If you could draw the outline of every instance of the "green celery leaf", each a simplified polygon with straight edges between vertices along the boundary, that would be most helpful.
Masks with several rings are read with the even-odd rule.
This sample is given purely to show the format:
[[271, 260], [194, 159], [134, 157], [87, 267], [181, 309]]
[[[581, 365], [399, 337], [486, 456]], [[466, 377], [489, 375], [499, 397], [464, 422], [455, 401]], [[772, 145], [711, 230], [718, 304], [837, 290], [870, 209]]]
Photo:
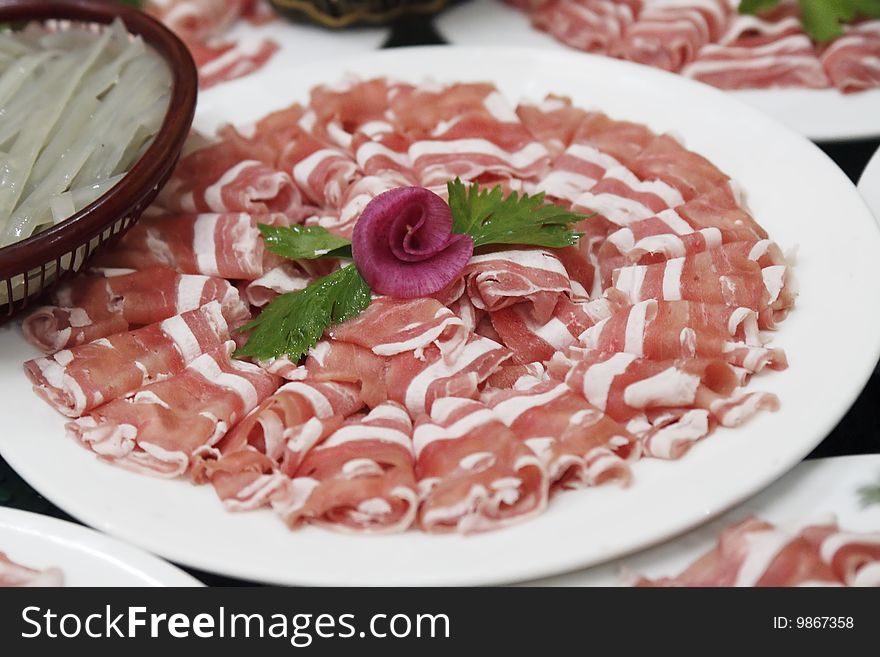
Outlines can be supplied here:
[[864, 486], [858, 489], [862, 506], [869, 506], [875, 504], [880, 504], [880, 481], [877, 484]]
[[780, 0], [742, 0], [738, 8], [738, 12], [741, 14], [757, 14], [773, 8], [779, 4]]
[[351, 244], [349, 240], [334, 235], [322, 227], [318, 226], [311, 226], [307, 227], [296, 225], [285, 227], [278, 227], [265, 224], [258, 224], [259, 229], [263, 236], [267, 247], [275, 254], [294, 260], [323, 258], [321, 257], [351, 258]]
[[237, 351], [236, 356], [265, 360], [284, 355], [296, 361], [320, 340], [327, 328], [355, 317], [370, 305], [371, 297], [370, 289], [353, 264], [349, 265], [314, 282], [305, 289], [281, 295], [268, 304], [256, 318], [241, 327], [240, 331], [250, 331], [247, 343]]
[[876, 18], [880, 17], [880, 0], [851, 0], [854, 9], [855, 15], [868, 18]]
[[799, 0], [801, 11], [801, 20], [805, 30], [816, 42], [824, 42], [832, 39], [844, 33], [840, 24], [853, 19], [853, 11], [850, 0]]
[[503, 199], [503, 191], [499, 185], [490, 190], [480, 190], [476, 182], [467, 187], [458, 177], [455, 180], [448, 183], [448, 202], [453, 215], [453, 233], [471, 234], [476, 226], [485, 221]]
[[505, 244], [539, 246], [551, 248], [560, 248], [576, 244], [581, 234], [572, 230], [571, 225], [586, 219], [585, 215], [570, 212], [561, 207], [545, 203], [543, 192], [532, 196], [513, 192], [505, 198], [501, 186], [496, 186], [490, 190], [481, 190], [475, 182], [468, 188], [457, 178], [448, 184], [449, 203], [453, 216], [453, 231], [468, 234], [473, 238], [475, 248], [491, 244]]

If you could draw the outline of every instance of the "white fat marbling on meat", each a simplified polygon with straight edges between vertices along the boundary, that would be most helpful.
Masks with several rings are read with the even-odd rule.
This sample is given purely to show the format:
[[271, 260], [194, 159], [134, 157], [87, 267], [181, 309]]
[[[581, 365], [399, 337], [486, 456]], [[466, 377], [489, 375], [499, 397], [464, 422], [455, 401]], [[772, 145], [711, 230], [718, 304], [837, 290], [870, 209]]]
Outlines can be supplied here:
[[683, 372], [673, 366], [653, 376], [630, 384], [624, 389], [624, 401], [629, 407], [641, 409], [659, 406], [688, 406], [694, 402], [697, 390], [700, 384], [700, 376]]
[[823, 560], [828, 563], [832, 562], [837, 552], [846, 547], [855, 544], [865, 544], [875, 546], [880, 546], [880, 534], [859, 534], [840, 531], [829, 535], [822, 543], [820, 547], [820, 554]]
[[412, 441], [406, 433], [397, 429], [365, 424], [354, 424], [341, 427], [319, 446], [319, 449], [329, 448], [356, 441], [376, 440], [399, 445], [410, 451], [412, 447]]
[[483, 471], [493, 466], [496, 461], [496, 456], [490, 452], [478, 452], [469, 454], [460, 459], [459, 463], [459, 467], [465, 470], [475, 471]]
[[683, 218], [679, 214], [674, 208], [671, 207], [658, 213], [657, 217], [673, 231], [676, 235], [686, 235], [694, 232], [693, 227]]
[[200, 355], [203, 351], [199, 343], [197, 338], [188, 324], [180, 315], [176, 315], [161, 322], [160, 329], [165, 335], [169, 337], [178, 350], [185, 362], [190, 362]]
[[874, 561], [861, 567], [855, 574], [848, 583], [851, 587], [876, 587], [880, 586], [880, 561]]
[[612, 156], [605, 153], [592, 146], [576, 143], [570, 145], [565, 151], [563, 155], [572, 157], [598, 166], [607, 171], [622, 166], [621, 163]]
[[394, 128], [390, 122], [378, 120], [372, 120], [361, 125], [358, 129], [358, 131], [372, 138], [374, 138], [383, 134], [394, 133]]
[[373, 141], [368, 141], [360, 145], [357, 150], [355, 155], [358, 166], [365, 170], [367, 162], [372, 158], [378, 156], [382, 156], [403, 167], [407, 168], [411, 167], [411, 161], [408, 153], [396, 151], [379, 142]]
[[292, 392], [297, 394], [306, 399], [312, 407], [315, 413], [318, 418], [326, 418], [334, 415], [334, 410], [330, 401], [320, 390], [308, 384], [297, 381], [293, 381], [284, 385], [277, 391], [276, 395], [285, 392]]
[[756, 585], [779, 553], [792, 542], [792, 537], [786, 533], [778, 530], [770, 529], [746, 533], [743, 537], [745, 545], [745, 557], [738, 570], [734, 586], [743, 587], [752, 587]]
[[291, 452], [298, 453], [305, 453], [311, 449], [320, 439], [324, 432], [323, 424], [319, 418], [315, 417], [311, 417], [301, 425], [295, 427], [283, 428], [282, 438], [286, 441], [286, 446]]
[[518, 151], [510, 152], [504, 150], [489, 140], [474, 138], [461, 139], [444, 141], [418, 141], [410, 145], [408, 152], [411, 159], [415, 164], [419, 158], [434, 155], [465, 154], [476, 154], [492, 156], [502, 161], [515, 169], [526, 169], [535, 164], [548, 155], [546, 148], [538, 142], [530, 142]]
[[468, 263], [469, 267], [480, 264], [497, 262], [512, 263], [528, 268], [545, 270], [568, 277], [567, 271], [557, 257], [548, 251], [535, 249], [521, 250], [510, 249], [496, 252], [473, 256]]
[[651, 217], [655, 214], [649, 207], [636, 200], [606, 192], [595, 193], [591, 192], [584, 192], [575, 200], [574, 205], [588, 209], [604, 217], [613, 223], [623, 226]]
[[772, 305], [777, 301], [785, 283], [786, 265], [776, 265], [774, 266], [766, 267], [762, 269], [762, 276], [764, 284], [770, 295], [768, 303]]
[[176, 293], [176, 310], [178, 314], [198, 308], [202, 305], [202, 300], [205, 287], [210, 279], [206, 276], [192, 275], [181, 275], [179, 278]]
[[430, 385], [436, 381], [448, 378], [463, 371], [480, 358], [501, 348], [500, 344], [488, 339], [477, 339], [463, 346], [453, 361], [448, 363], [441, 358], [425, 368], [412, 379], [405, 392], [405, 405], [412, 413], [416, 414], [424, 412], [426, 399]]
[[193, 250], [199, 272], [210, 275], [219, 276], [216, 248], [216, 232], [219, 219], [219, 214], [201, 214], [195, 222], [194, 227]]
[[694, 409], [688, 411], [674, 422], [658, 429], [650, 436], [647, 451], [651, 456], [668, 459], [676, 456], [682, 446], [695, 442], [707, 434], [709, 430], [709, 412], [702, 409]]
[[657, 310], [657, 300], [646, 300], [638, 303], [631, 307], [628, 316], [625, 330], [624, 343], [624, 351], [633, 354], [640, 356], [644, 356], [644, 336], [648, 323], [656, 316]]
[[609, 390], [615, 378], [619, 375], [624, 373], [636, 358], [634, 354], [624, 353], [616, 353], [606, 360], [595, 364], [588, 368], [583, 377], [583, 394], [588, 401], [598, 408], [604, 410], [607, 406]]
[[492, 117], [503, 123], [519, 123], [519, 118], [513, 108], [504, 96], [499, 91], [493, 91], [483, 99], [483, 105]]
[[309, 477], [298, 477], [291, 480], [287, 488], [285, 495], [277, 498], [273, 498], [272, 503], [274, 509], [284, 517], [295, 513], [304, 507], [312, 493], [320, 484], [319, 480]]
[[431, 443], [440, 440], [449, 440], [458, 439], [486, 424], [498, 420], [489, 408], [481, 408], [458, 420], [448, 427], [444, 427], [433, 423], [426, 423], [416, 427], [413, 436], [413, 445], [416, 458], [420, 456], [421, 452]]
[[685, 262], [685, 258], [675, 258], [667, 261], [665, 265], [662, 283], [662, 298], [665, 300], [682, 300], [681, 282], [683, 267]]
[[512, 426], [521, 415], [535, 408], [544, 406], [569, 392], [568, 385], [561, 383], [546, 392], [534, 395], [524, 395], [512, 397], [495, 405], [492, 409], [497, 417], [507, 426]]
[[255, 160], [243, 160], [232, 167], [228, 170], [213, 184], [208, 187], [204, 193], [204, 198], [206, 203], [210, 209], [216, 212], [223, 212], [226, 208], [223, 198], [223, 192], [225, 187], [236, 180], [241, 173], [249, 167], [260, 166], [260, 162]]
[[633, 303], [637, 303], [642, 299], [641, 292], [647, 272], [647, 267], [642, 265], [632, 265], [634, 266], [623, 267], [615, 271], [614, 279], [614, 287], [624, 293]]
[[131, 403], [138, 404], [148, 404], [157, 405], [167, 410], [171, 410], [171, 406], [152, 391], [150, 390], [142, 390], [135, 393], [130, 398]]
[[597, 183], [596, 179], [580, 173], [562, 170], [555, 170], [546, 175], [535, 188], [535, 193], [542, 190], [548, 196], [564, 199], [573, 202], [585, 191]]
[[48, 358], [40, 358], [35, 361], [48, 386], [40, 386], [45, 391], [46, 397], [56, 408], [66, 415], [77, 417], [84, 411], [87, 405], [87, 399], [84, 391], [80, 384], [66, 372], [66, 368], [55, 361]]
[[68, 311], [68, 322], [72, 328], [79, 328], [89, 326], [92, 324], [92, 320], [86, 311], [81, 308], [70, 308]]
[[[464, 323], [459, 317], [446, 310], [450, 314], [440, 323], [407, 340], [396, 342], [378, 344], [372, 347], [373, 353], [383, 356], [389, 356], [421, 349], [437, 341], [446, 330], [451, 327], [465, 327]], [[413, 328], [421, 324], [416, 323]], [[407, 330], [406, 326], [403, 330]]]
[[[293, 176], [296, 182], [302, 187], [307, 189], [310, 188], [309, 179], [312, 174], [325, 160], [341, 158], [342, 154], [338, 151], [330, 149], [319, 149], [299, 161], [293, 168]], [[350, 164], [354, 167], [354, 161]]]
[[[259, 400], [258, 392], [252, 383], [246, 378], [237, 374], [223, 371], [214, 358], [210, 354], [205, 354], [192, 361], [188, 368], [198, 373], [212, 384], [233, 391], [242, 401], [244, 408], [249, 410], [255, 407]], [[246, 363], [239, 363], [238, 368], [247, 371], [251, 369], [242, 367]], [[255, 365], [250, 367], [259, 370]]]

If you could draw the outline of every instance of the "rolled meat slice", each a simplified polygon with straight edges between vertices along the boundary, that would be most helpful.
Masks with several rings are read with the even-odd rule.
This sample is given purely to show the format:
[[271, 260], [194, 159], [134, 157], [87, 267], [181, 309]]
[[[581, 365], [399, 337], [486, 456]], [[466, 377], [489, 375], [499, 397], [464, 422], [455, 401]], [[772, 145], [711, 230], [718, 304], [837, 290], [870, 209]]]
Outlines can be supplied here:
[[235, 453], [249, 447], [270, 458], [285, 473], [292, 476], [305, 456], [321, 437], [325, 435], [346, 418], [363, 408], [364, 404], [355, 386], [348, 384], [305, 380], [286, 383], [264, 400], [222, 439], [217, 444], [211, 456], [215, 458]]
[[467, 342], [469, 332], [463, 321], [448, 308], [435, 299], [429, 297], [407, 300], [401, 300], [388, 297], [373, 298], [369, 307], [355, 318], [330, 328], [329, 335], [335, 341], [353, 343], [368, 349], [378, 356], [391, 356], [407, 352], [414, 352], [419, 356], [429, 345], [434, 345], [446, 356], [452, 358]]
[[229, 341], [220, 347], [193, 360], [184, 370], [168, 379], [145, 386], [127, 398], [114, 400], [67, 424], [67, 432], [105, 460], [135, 471], [171, 478], [187, 473], [193, 455], [199, 448], [214, 445], [243, 417], [278, 388], [278, 379], [257, 366], [233, 359], [234, 342]]
[[349, 418], [341, 427], [326, 437], [308, 453], [285, 490], [273, 496], [272, 506], [291, 528], [308, 522], [339, 531], [365, 533], [389, 533], [406, 531], [415, 519], [419, 504], [414, 468], [412, 437], [412, 423], [408, 414], [400, 405], [389, 402], [372, 409], [366, 416]]
[[731, 11], [731, 6], [727, 0], [645, 0], [637, 19], [628, 29], [618, 48], [616, 53], [628, 60], [674, 72], [679, 71], [682, 66], [693, 60], [702, 46], [715, 40], [721, 35]]
[[390, 358], [385, 369], [385, 382], [388, 398], [403, 405], [414, 418], [429, 411], [435, 401], [448, 396], [473, 398], [477, 396], [479, 385], [498, 369], [510, 356], [511, 352], [502, 345], [490, 339], [472, 335], [466, 345], [458, 351], [452, 360], [445, 358], [438, 348], [431, 346], [418, 358], [413, 352], [399, 354]]
[[623, 306], [616, 302], [621, 298], [611, 294], [612, 299], [603, 297], [587, 302], [574, 302], [564, 296], [560, 297], [552, 316], [544, 323], [536, 322], [529, 311], [529, 304], [521, 303], [490, 313], [490, 319], [500, 342], [513, 351], [513, 361], [522, 364], [549, 360], [555, 352], [576, 344], [578, 337], [587, 329], [597, 322], [607, 318]]
[[61, 570], [53, 567], [42, 570], [32, 569], [18, 563], [9, 558], [5, 553], [0, 552], [0, 588], [7, 587], [59, 587], [64, 585], [64, 576]]
[[641, 455], [640, 442], [624, 428], [563, 383], [555, 381], [537, 382], [526, 390], [519, 387], [508, 390], [496, 390], [484, 393], [483, 398], [498, 418], [514, 432], [544, 463], [551, 487], [564, 488], [598, 485], [608, 482], [629, 483], [631, 475], [629, 464]]
[[78, 417], [100, 405], [149, 384], [172, 376], [203, 353], [214, 350], [229, 339], [229, 331], [218, 302], [214, 301], [199, 308], [133, 331], [115, 334], [84, 345], [62, 350], [49, 357], [33, 359], [24, 364], [25, 371], [37, 394], [62, 413], [71, 417]]
[[640, 437], [646, 455], [673, 459], [680, 458], [693, 443], [709, 433], [711, 419], [725, 426], [738, 426], [761, 410], [776, 410], [779, 402], [773, 394], [759, 392], [742, 393], [738, 387], [746, 382], [742, 371], [721, 359], [703, 358], [687, 358], [675, 360], [650, 360], [627, 353], [606, 354], [593, 350], [582, 350], [572, 348], [566, 357], [559, 353], [548, 365], [551, 375], [564, 381], [594, 406], [625, 425], [628, 431]]
[[552, 316], [560, 295], [572, 293], [571, 283], [567, 271], [560, 260], [550, 250], [534, 249], [510, 249], [473, 256], [468, 263], [463, 272], [467, 293], [473, 306], [480, 310], [495, 311], [523, 301], [530, 301], [530, 311], [536, 322], [546, 322]]
[[606, 353], [623, 352], [650, 359], [661, 360], [698, 357], [727, 359], [733, 364], [755, 372], [765, 367], [778, 370], [787, 368], [786, 356], [781, 349], [765, 347], [758, 329], [757, 314], [749, 308], [685, 301], [659, 301], [651, 299], [637, 303], [588, 328], [579, 338], [584, 347]]
[[689, 256], [674, 258], [656, 264], [627, 266], [615, 270], [612, 279], [615, 288], [626, 294], [633, 303], [649, 299], [666, 300], [686, 300], [748, 308], [758, 313], [761, 328], [774, 327], [780, 315], [793, 305], [794, 295], [789, 269], [779, 247], [766, 241], [758, 242], [734, 242]]
[[877, 533], [845, 531], [832, 519], [819, 522], [803, 521], [776, 526], [753, 516], [724, 528], [715, 548], [699, 559], [678, 576], [656, 580], [636, 579], [636, 585], [646, 586], [880, 586], [880, 537]]
[[832, 84], [845, 94], [880, 87], [880, 20], [869, 20], [845, 28], [844, 34], [833, 41], [821, 54], [822, 65]]
[[97, 258], [96, 265], [103, 267], [143, 269], [155, 266], [169, 267], [181, 273], [214, 276], [230, 279], [254, 280], [263, 275], [264, 245], [257, 227], [258, 223], [273, 224], [277, 222], [274, 216], [242, 213], [178, 213], [174, 214], [155, 214], [143, 217], [123, 237], [118, 243]]
[[55, 305], [38, 308], [23, 320], [22, 330], [28, 341], [47, 352], [73, 347], [134, 328], [155, 323], [215, 301], [220, 303], [222, 313], [230, 329], [238, 327], [250, 318], [250, 312], [246, 304], [240, 299], [238, 290], [223, 278], [180, 274], [169, 268], [152, 268], [138, 271], [124, 270], [104, 270], [75, 277], [58, 288], [52, 298]]
[[634, 23], [634, 15], [638, 8], [639, 0], [624, 2], [612, 0], [559, 0], [543, 3], [531, 12], [531, 21], [535, 27], [550, 34], [563, 43], [583, 51], [606, 55], [615, 53], [619, 49], [624, 36]]
[[297, 211], [302, 203], [301, 195], [288, 173], [260, 160], [254, 159], [251, 152], [244, 151], [224, 139], [194, 151], [181, 159], [169, 181], [157, 196], [156, 205], [170, 212], [200, 213], [205, 212], [248, 212], [263, 213]]
[[433, 404], [430, 414], [417, 422], [413, 437], [416, 460], [416, 472], [422, 499], [417, 522], [424, 531], [470, 533], [489, 530], [519, 522], [542, 512], [547, 504], [548, 482], [544, 467], [540, 460], [486, 405], [478, 401], [446, 396]]
[[[642, 180], [661, 180], [677, 190], [686, 202], [719, 188], [731, 189], [730, 178], [704, 157], [683, 147], [673, 136], [667, 134], [656, 137], [642, 149], [629, 166], [631, 170]], [[730, 190], [735, 198], [739, 190]]]
[[[569, 98], [550, 94], [538, 104], [522, 102], [518, 105], [515, 111], [525, 127], [534, 136], [547, 148], [555, 164], [561, 154], [571, 143], [575, 131], [586, 115], [586, 111], [574, 106]], [[549, 194], [549, 190], [544, 190]]]

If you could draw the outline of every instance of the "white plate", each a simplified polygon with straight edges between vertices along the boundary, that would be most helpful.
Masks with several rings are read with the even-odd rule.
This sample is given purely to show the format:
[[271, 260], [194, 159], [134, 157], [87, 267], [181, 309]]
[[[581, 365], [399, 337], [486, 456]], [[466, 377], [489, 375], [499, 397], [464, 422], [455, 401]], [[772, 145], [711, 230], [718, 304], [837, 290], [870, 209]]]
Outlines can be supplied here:
[[[801, 89], [735, 90], [729, 93], [777, 119], [794, 130], [816, 141], [833, 141], [866, 138], [880, 136], [880, 88], [853, 94], [843, 94], [834, 89], [815, 90]], [[508, 46], [512, 44], [569, 52], [578, 52], [547, 34], [532, 27], [526, 14], [498, 0], [469, 0], [444, 12], [435, 19], [436, 28], [449, 43], [465, 46]]]
[[874, 154], [863, 171], [857, 186], [858, 190], [864, 198], [877, 219], [880, 223], [880, 148]]
[[[388, 27], [371, 27], [331, 30], [314, 25], [300, 24], [280, 17], [263, 25], [253, 25], [245, 20], [239, 20], [229, 32], [220, 37], [220, 41], [235, 40], [245, 45], [268, 38], [276, 42], [280, 48], [257, 73], [272, 74], [302, 67], [309, 67], [337, 58], [353, 57], [380, 48], [391, 32]], [[223, 82], [200, 92], [200, 101], [227, 83]]]
[[672, 130], [684, 137], [688, 147], [702, 153], [743, 184], [756, 217], [784, 247], [799, 247], [798, 275], [802, 289], [797, 308], [779, 331], [778, 343], [786, 348], [792, 365], [786, 372], [756, 377], [753, 386], [775, 392], [783, 402], [780, 413], [762, 415], [739, 430], [720, 430], [678, 462], [643, 461], [634, 465], [635, 483], [628, 491], [610, 487], [560, 494], [543, 516], [502, 531], [467, 537], [412, 532], [395, 536], [354, 537], [311, 528], [291, 533], [269, 511], [235, 514], [224, 513], [211, 488], [139, 476], [102, 463], [62, 433], [62, 420], [29, 391], [20, 362], [34, 353], [13, 325], [0, 330], [0, 453], [37, 490], [76, 518], [183, 564], [249, 579], [298, 584], [485, 584], [536, 578], [594, 564], [656, 543], [703, 522], [764, 487], [802, 459], [830, 431], [860, 391], [880, 353], [880, 277], [875, 253], [880, 252], [880, 231], [851, 182], [815, 145], [715, 89], [672, 75], [610, 59], [527, 49], [487, 50], [440, 47], [378, 52], [350, 62], [230, 81], [198, 107], [197, 127], [207, 130], [225, 121], [249, 121], [305, 96], [312, 85], [339, 79], [345, 71], [420, 81], [428, 70], [442, 80], [493, 80], [509, 98], [539, 98], [549, 91], [568, 94], [580, 105], [602, 107], [614, 117], [645, 122], [658, 131]]
[[802, 521], [821, 521], [831, 515], [835, 516], [840, 526], [848, 531], [867, 532], [880, 532], [880, 504], [862, 506], [859, 487], [880, 483], [880, 454], [872, 454], [820, 459], [804, 462], [760, 494], [719, 518], [677, 539], [638, 554], [608, 564], [561, 576], [528, 582], [534, 586], [620, 586], [622, 567], [651, 578], [677, 575], [701, 555], [714, 547], [723, 528], [752, 514], [773, 523], [798, 523]]
[[109, 587], [162, 586], [193, 587], [203, 584], [179, 569], [152, 555], [88, 528], [54, 518], [0, 506], [0, 552], [5, 552], [13, 561], [32, 569], [60, 568], [64, 575], [64, 586], [105, 586]]

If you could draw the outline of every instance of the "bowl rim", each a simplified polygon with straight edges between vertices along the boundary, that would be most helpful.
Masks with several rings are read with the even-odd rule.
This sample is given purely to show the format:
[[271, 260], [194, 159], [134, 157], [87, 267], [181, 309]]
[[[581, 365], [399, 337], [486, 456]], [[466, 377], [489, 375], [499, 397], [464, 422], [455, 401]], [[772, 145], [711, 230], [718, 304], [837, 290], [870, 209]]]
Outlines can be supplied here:
[[0, 248], [0, 281], [21, 275], [57, 260], [83, 246], [131, 212], [140, 201], [162, 184], [179, 156], [190, 130], [194, 115], [198, 90], [198, 78], [194, 61], [186, 45], [172, 32], [155, 18], [129, 5], [103, 0], [6, 0], [0, 4], [0, 22], [67, 20], [78, 22], [109, 24], [116, 18], [121, 19], [129, 33], [139, 35], [163, 57], [172, 73], [172, 86], [168, 109], [153, 142], [121, 180], [97, 199], [74, 214], [42, 232]]

